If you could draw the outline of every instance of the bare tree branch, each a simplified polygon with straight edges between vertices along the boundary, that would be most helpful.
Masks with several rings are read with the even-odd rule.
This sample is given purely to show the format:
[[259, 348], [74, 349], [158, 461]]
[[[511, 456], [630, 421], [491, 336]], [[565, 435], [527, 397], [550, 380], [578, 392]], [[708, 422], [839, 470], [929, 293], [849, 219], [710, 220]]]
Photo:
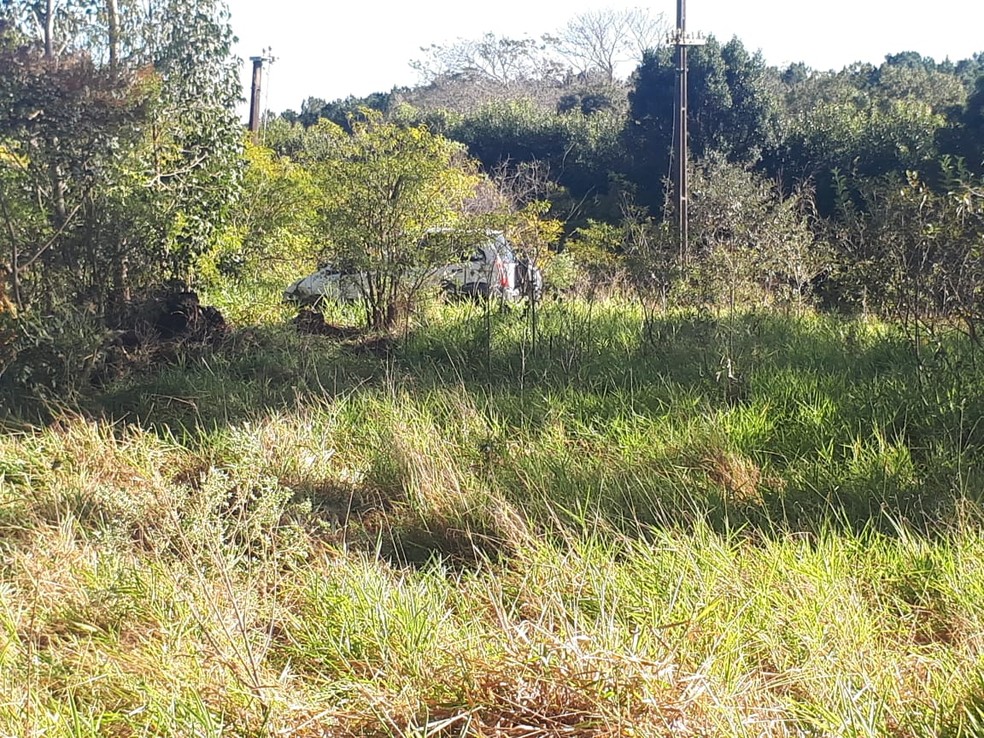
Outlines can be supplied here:
[[637, 63], [646, 49], [653, 48], [661, 44], [668, 26], [663, 14], [652, 15], [649, 10], [642, 8], [632, 8], [623, 10], [609, 9], [590, 11], [575, 16], [560, 32], [558, 36], [549, 38], [559, 53], [575, 70], [582, 74], [600, 73], [610, 85], [619, 78], [619, 71], [628, 63]]

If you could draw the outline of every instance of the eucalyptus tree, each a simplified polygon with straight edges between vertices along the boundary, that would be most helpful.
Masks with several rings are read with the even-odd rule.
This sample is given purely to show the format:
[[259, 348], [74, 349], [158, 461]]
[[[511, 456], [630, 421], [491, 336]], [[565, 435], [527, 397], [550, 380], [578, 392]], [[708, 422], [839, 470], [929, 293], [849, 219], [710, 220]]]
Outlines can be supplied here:
[[478, 38], [461, 39], [445, 44], [434, 44], [421, 50], [422, 56], [411, 62], [411, 67], [419, 73], [421, 84], [407, 98], [410, 103], [424, 109], [444, 108], [461, 112], [469, 112], [491, 101], [500, 101], [524, 97], [534, 99], [549, 108], [555, 104], [558, 91], [568, 72], [555, 58], [549, 46], [544, 40], [528, 37], [516, 38], [487, 33]]
[[533, 38], [514, 38], [488, 33], [476, 39], [461, 39], [449, 44], [437, 44], [421, 49], [423, 56], [410, 64], [420, 75], [423, 83], [428, 84], [443, 78], [454, 77], [477, 83], [490, 83], [507, 87], [538, 79], [548, 78], [558, 70], [546, 50], [545, 44]]
[[4, 226], [0, 240], [0, 255], [18, 303], [81, 300], [101, 314], [121, 309], [133, 289], [166, 277], [191, 278], [197, 258], [213, 244], [237, 185], [242, 135], [233, 110], [239, 95], [228, 12], [222, 0], [8, 0], [0, 9], [0, 147], [0, 213]]

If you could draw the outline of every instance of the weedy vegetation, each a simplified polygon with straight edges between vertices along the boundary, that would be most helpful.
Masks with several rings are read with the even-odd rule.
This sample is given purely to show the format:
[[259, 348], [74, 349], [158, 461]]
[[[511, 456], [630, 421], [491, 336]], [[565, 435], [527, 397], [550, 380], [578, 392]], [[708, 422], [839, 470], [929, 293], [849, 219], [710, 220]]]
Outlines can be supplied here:
[[[8, 418], [0, 450], [0, 736], [735, 736], [973, 736], [984, 730], [984, 537], [981, 532], [982, 375], [978, 350], [963, 337], [942, 333], [917, 356], [907, 335], [885, 323], [812, 314], [671, 312], [655, 315], [614, 299], [593, 303], [573, 299], [540, 305], [535, 351], [526, 315], [462, 305], [429, 308], [411, 333], [387, 341], [298, 335], [272, 303], [254, 306], [259, 326], [238, 331], [221, 346], [181, 353], [170, 366], [135, 370], [68, 407], [50, 408], [46, 424]], [[216, 297], [229, 315], [248, 315], [245, 297], [231, 292]]]
[[[576, 738], [686, 736], [965, 738], [984, 736], [984, 290], [984, 55], [939, 61], [911, 50], [836, 71], [773, 67], [739, 40], [706, 39], [689, 54], [689, 239], [678, 239], [669, 184], [679, 70], [662, 15], [639, 9], [582, 12], [536, 40], [491, 34], [422, 49], [419, 86], [265, 112], [247, 141], [235, 111], [241, 97], [230, 10], [225, 0], [1, 1], [0, 17], [0, 738], [385, 738]], [[283, 288], [317, 268], [330, 286], [361, 285], [361, 304], [287, 312]], [[519, 305], [438, 302], [440, 274], [458, 297], [525, 296]], [[513, 254], [470, 259], [489, 232], [502, 233]]]

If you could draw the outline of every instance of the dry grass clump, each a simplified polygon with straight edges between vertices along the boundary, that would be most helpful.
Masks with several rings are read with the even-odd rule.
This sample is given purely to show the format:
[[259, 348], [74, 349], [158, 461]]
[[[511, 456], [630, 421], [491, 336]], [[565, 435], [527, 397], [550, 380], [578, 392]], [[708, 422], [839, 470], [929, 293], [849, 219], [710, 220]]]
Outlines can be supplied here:
[[527, 622], [514, 630], [502, 660], [483, 669], [481, 664], [473, 665], [468, 692], [461, 695], [459, 705], [433, 705], [407, 732], [484, 737], [610, 736], [687, 734], [690, 712], [699, 713], [679, 685], [674, 684], [674, 668], [669, 664], [625, 658], [624, 654], [594, 650], [587, 637], [561, 641], [550, 633], [537, 633]]
[[75, 417], [65, 419], [46, 431], [10, 435], [0, 440], [0, 494], [27, 506], [18, 522], [58, 523], [69, 510], [84, 526], [136, 528], [167, 516], [173, 502], [167, 471], [179, 454], [175, 445], [165, 442], [138, 428], [111, 425]]
[[759, 466], [752, 460], [739, 454], [719, 450], [707, 459], [708, 475], [712, 483], [721, 487], [727, 496], [728, 500], [735, 504], [746, 505], [753, 505], [761, 502], [763, 475]]
[[458, 561], [501, 560], [515, 554], [530, 540], [530, 529], [517, 510], [480, 476], [460, 463], [455, 444], [450, 443], [432, 419], [423, 413], [412, 414], [399, 412], [383, 429], [382, 448], [386, 449], [386, 458], [377, 460], [377, 467], [371, 477], [377, 479], [383, 494], [391, 497], [392, 508], [384, 521], [393, 552], [401, 560], [424, 561], [434, 554], [448, 556]]

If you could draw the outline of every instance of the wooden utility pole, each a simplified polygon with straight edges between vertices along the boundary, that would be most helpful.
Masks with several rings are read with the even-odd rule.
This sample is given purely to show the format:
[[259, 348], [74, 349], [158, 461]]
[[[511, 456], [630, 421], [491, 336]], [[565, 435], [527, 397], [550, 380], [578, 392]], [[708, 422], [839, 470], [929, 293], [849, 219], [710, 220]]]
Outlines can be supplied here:
[[688, 117], [687, 46], [704, 44], [703, 35], [689, 36], [686, 31], [686, 0], [677, 0], [677, 15], [676, 32], [673, 38], [677, 51], [677, 71], [676, 94], [677, 100], [675, 150], [675, 179], [676, 210], [681, 267], [686, 268], [689, 258], [689, 235], [688, 190], [688, 132], [687, 127]]
[[117, 0], [106, 0], [106, 7], [108, 27], [109, 59], [109, 65], [111, 73], [115, 78], [119, 70], [119, 53], [120, 37], [119, 16]]

